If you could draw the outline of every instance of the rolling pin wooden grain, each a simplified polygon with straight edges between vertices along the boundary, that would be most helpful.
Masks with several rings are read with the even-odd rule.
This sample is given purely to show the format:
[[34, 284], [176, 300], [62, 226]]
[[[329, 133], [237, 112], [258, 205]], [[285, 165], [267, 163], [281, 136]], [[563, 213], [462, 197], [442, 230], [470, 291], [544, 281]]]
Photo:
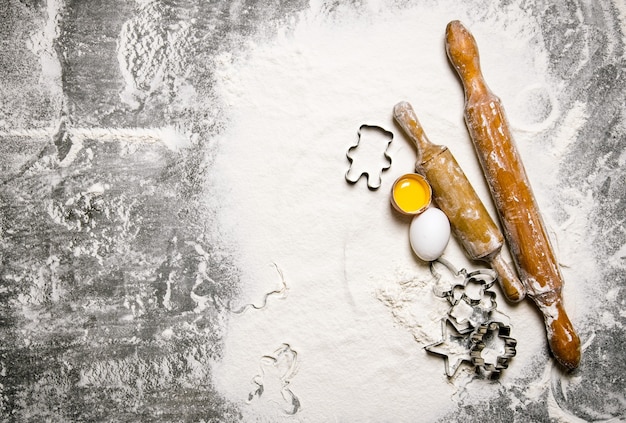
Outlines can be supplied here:
[[394, 107], [394, 118], [414, 143], [417, 149], [416, 171], [425, 176], [432, 188], [434, 199], [437, 205], [446, 215], [450, 221], [453, 232], [471, 259], [487, 261], [497, 273], [501, 288], [508, 299], [514, 302], [522, 300], [525, 295], [524, 287], [518, 279], [515, 273], [501, 256], [501, 249], [504, 243], [504, 238], [454, 157], [447, 147], [430, 143], [410, 104], [402, 101]]
[[503, 231], [508, 243], [521, 280], [525, 284], [528, 296], [532, 298], [543, 314], [550, 347], [556, 359], [566, 368], [573, 369], [579, 365], [581, 356], [580, 341], [564, 309], [561, 295], [563, 280], [524, 167], [510, 132], [500, 100], [488, 88], [482, 75], [477, 44], [472, 34], [458, 21], [451, 21], [446, 28], [446, 48], [449, 59], [459, 75], [465, 92], [465, 120], [501, 220]]

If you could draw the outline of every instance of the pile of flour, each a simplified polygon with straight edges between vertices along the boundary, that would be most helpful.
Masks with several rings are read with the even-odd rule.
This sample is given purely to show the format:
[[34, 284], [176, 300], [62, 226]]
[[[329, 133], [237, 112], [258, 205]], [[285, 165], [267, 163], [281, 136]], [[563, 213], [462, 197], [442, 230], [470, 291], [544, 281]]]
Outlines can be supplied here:
[[[467, 371], [450, 381], [445, 377], [443, 360], [427, 354], [422, 347], [440, 338], [440, 320], [447, 307], [432, 295], [432, 278], [428, 266], [413, 255], [408, 242], [408, 220], [396, 214], [389, 204], [389, 190], [396, 177], [414, 170], [415, 150], [391, 119], [393, 106], [404, 99], [412, 104], [431, 141], [448, 146], [495, 218], [494, 210], [463, 121], [463, 90], [445, 55], [443, 31], [450, 20], [459, 19], [473, 32], [479, 45], [484, 76], [494, 92], [501, 97], [545, 219], [563, 263], [565, 305], [574, 323], [585, 313], [586, 296], [579, 268], [593, 269], [594, 264], [578, 247], [585, 241], [588, 204], [585, 192], [572, 192], [565, 222], [556, 221], [552, 192], [556, 188], [559, 157], [586, 118], [584, 104], [559, 104], [560, 81], [547, 72], [547, 58], [535, 18], [526, 14], [515, 0], [504, 8], [487, 2], [480, 6], [442, 0], [414, 6], [390, 7], [387, 2], [369, 1], [358, 7], [332, 6], [317, 2], [291, 20], [278, 25], [273, 36], [243, 45], [240, 50], [220, 56], [216, 73], [221, 101], [229, 120], [220, 138], [212, 176], [212, 196], [221, 207], [218, 217], [225, 241], [234, 247], [243, 283], [241, 304], [262, 302], [265, 293], [281, 289], [281, 270], [288, 290], [267, 298], [266, 307], [231, 317], [222, 361], [215, 364], [215, 384], [226, 398], [242, 404], [243, 412], [272, 421], [287, 414], [281, 400], [296, 398], [300, 405], [295, 415], [303, 421], [357, 421], [377, 415], [387, 421], [432, 421], [448, 413], [460, 397], [467, 403], [480, 403], [498, 394], [500, 385], [472, 381]], [[393, 161], [378, 191], [368, 191], [364, 179], [352, 186], [343, 179], [349, 165], [345, 152], [355, 143], [361, 124], [379, 125], [395, 135], [388, 152]], [[550, 366], [543, 323], [530, 301], [510, 307], [498, 292], [498, 308], [509, 316], [519, 348], [500, 384], [513, 387], [528, 367], [540, 362]], [[265, 375], [262, 363], [279, 363], [273, 352], [286, 344], [295, 354], [294, 372], [284, 372], [282, 382], [265, 384], [279, 391], [260, 397], [251, 395]], [[481, 265], [468, 262], [454, 239], [443, 254], [458, 267], [472, 269]], [[524, 402], [544, 393], [546, 382], [521, 391], [511, 402]]]

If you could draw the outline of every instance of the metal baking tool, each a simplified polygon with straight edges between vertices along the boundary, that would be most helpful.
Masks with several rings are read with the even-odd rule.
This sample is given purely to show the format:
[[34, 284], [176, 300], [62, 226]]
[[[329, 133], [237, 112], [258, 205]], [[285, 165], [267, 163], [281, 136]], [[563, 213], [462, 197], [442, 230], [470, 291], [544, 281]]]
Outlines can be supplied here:
[[441, 340], [437, 342], [424, 347], [428, 352], [443, 357], [445, 366], [446, 375], [450, 378], [454, 376], [463, 362], [471, 363], [470, 346], [470, 338], [462, 334], [458, 333], [448, 319], [442, 319], [442, 336]]
[[448, 313], [451, 322], [460, 333], [468, 333], [472, 331], [481, 324], [490, 320], [491, 314], [495, 310], [497, 305], [495, 300], [496, 296], [495, 292], [489, 290], [495, 281], [495, 278], [492, 272], [486, 273], [482, 271], [476, 271], [466, 275], [462, 283], [458, 283], [450, 288], [444, 295], [452, 306]]
[[[392, 159], [387, 153], [388, 148], [393, 139], [393, 133], [379, 126], [363, 124], [359, 129], [356, 144], [349, 148], [346, 155], [351, 165], [345, 175], [346, 180], [350, 183], [354, 184], [364, 175], [366, 175], [367, 181], [367, 185], [370, 190], [376, 190], [382, 185], [382, 173], [391, 167]], [[381, 142], [373, 142], [366, 145], [362, 140], [364, 133], [372, 131], [380, 134], [375, 138], [382, 138], [387, 141]]]
[[[484, 289], [490, 289], [497, 278], [497, 273], [490, 269], [480, 269], [469, 272], [464, 268], [457, 270], [455, 266], [443, 257], [440, 257], [431, 263], [430, 267], [431, 273], [437, 281], [434, 291], [435, 295], [441, 298], [447, 298], [451, 305], [455, 305], [461, 298], [453, 292], [455, 287], [465, 287], [470, 279], [482, 284]], [[446, 270], [445, 274], [436, 268]], [[448, 280], [452, 276], [452, 281]]]
[[449, 312], [449, 315], [453, 323], [459, 332], [464, 333], [470, 332], [481, 324], [490, 320], [491, 312], [496, 309], [495, 294], [493, 291], [484, 291], [482, 303], [473, 304], [466, 299], [468, 298], [464, 295], [462, 300], [452, 307]]
[[488, 322], [480, 325], [474, 332], [471, 337], [471, 342], [470, 353], [472, 364], [477, 368], [475, 369], [489, 379], [495, 379], [499, 378], [502, 371], [507, 368], [509, 360], [516, 355], [516, 347], [517, 341], [510, 336], [510, 327], [500, 322]]
[[[449, 302], [450, 308], [442, 325], [442, 340], [424, 347], [428, 352], [443, 356], [446, 368], [446, 375], [452, 378], [463, 361], [469, 362], [482, 377], [493, 379], [498, 378], [502, 370], [508, 367], [508, 360], [515, 355], [516, 340], [510, 337], [510, 328], [508, 324], [508, 318], [497, 310], [496, 293], [490, 290], [497, 277], [493, 270], [484, 269], [468, 272], [464, 269], [457, 270], [450, 262], [442, 257], [431, 263], [431, 272], [437, 280], [434, 289], [435, 295]], [[442, 268], [448, 271], [443, 273]], [[466, 359], [469, 354], [470, 360]]]
[[[465, 269], [458, 270], [447, 260], [443, 257], [440, 257], [436, 260], [430, 262], [430, 270], [435, 280], [435, 284], [433, 290], [434, 295], [438, 297], [447, 299], [451, 293], [451, 287], [463, 283], [467, 273]], [[450, 301], [454, 303], [461, 298], [458, 298]], [[443, 271], [437, 270], [442, 269]]]

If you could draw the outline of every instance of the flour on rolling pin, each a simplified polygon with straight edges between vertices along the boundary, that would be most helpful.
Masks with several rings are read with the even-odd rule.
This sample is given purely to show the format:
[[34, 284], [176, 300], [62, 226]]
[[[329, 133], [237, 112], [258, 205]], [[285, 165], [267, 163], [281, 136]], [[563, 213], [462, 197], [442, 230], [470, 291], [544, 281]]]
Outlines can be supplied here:
[[527, 294], [537, 305], [544, 317], [550, 347], [557, 361], [570, 370], [578, 367], [581, 356], [580, 341], [563, 307], [561, 294], [563, 280], [524, 167], [511, 135], [500, 100], [489, 89], [484, 81], [480, 67], [478, 48], [473, 35], [458, 21], [451, 21], [446, 28], [446, 49], [450, 61], [457, 71], [463, 85], [465, 94], [465, 120], [502, 224], [503, 230], [520, 277], [526, 288]]
[[425, 176], [432, 188], [433, 197], [437, 205], [446, 215], [450, 221], [454, 233], [472, 260], [482, 260], [488, 262], [496, 272], [502, 289], [507, 299], [514, 302], [522, 300], [525, 295], [525, 289], [515, 274], [502, 257], [500, 253], [504, 242], [503, 236], [461, 168], [447, 147], [433, 144], [427, 137], [411, 105], [405, 101], [394, 106], [394, 118], [417, 148], [416, 170]]

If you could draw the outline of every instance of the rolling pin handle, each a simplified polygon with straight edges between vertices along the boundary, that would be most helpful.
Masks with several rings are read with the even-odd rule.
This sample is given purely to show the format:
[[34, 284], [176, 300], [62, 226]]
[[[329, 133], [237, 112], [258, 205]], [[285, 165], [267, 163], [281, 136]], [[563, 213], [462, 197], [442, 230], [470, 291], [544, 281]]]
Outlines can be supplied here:
[[526, 289], [522, 282], [519, 279], [514, 271], [502, 257], [499, 251], [490, 261], [491, 266], [498, 275], [498, 280], [505, 297], [511, 302], [518, 302], [524, 299], [526, 295]]
[[434, 144], [429, 140], [424, 131], [411, 104], [405, 101], [397, 103], [394, 107], [393, 114], [395, 119], [399, 126], [403, 129], [415, 146], [417, 153], [416, 170], [435, 157], [447, 150], [447, 147]]
[[475, 95], [481, 95], [489, 91], [485, 83], [480, 66], [480, 61], [478, 47], [474, 37], [468, 29], [459, 21], [455, 20], [448, 24], [446, 30], [446, 50], [450, 61], [457, 71], [465, 90], [466, 100]]
[[548, 329], [548, 339], [551, 351], [559, 363], [569, 370], [574, 370], [579, 366], [581, 358], [581, 347], [580, 340], [562, 304], [561, 298], [559, 296], [551, 306], [547, 306], [544, 304], [536, 301], [544, 316], [545, 324]]

